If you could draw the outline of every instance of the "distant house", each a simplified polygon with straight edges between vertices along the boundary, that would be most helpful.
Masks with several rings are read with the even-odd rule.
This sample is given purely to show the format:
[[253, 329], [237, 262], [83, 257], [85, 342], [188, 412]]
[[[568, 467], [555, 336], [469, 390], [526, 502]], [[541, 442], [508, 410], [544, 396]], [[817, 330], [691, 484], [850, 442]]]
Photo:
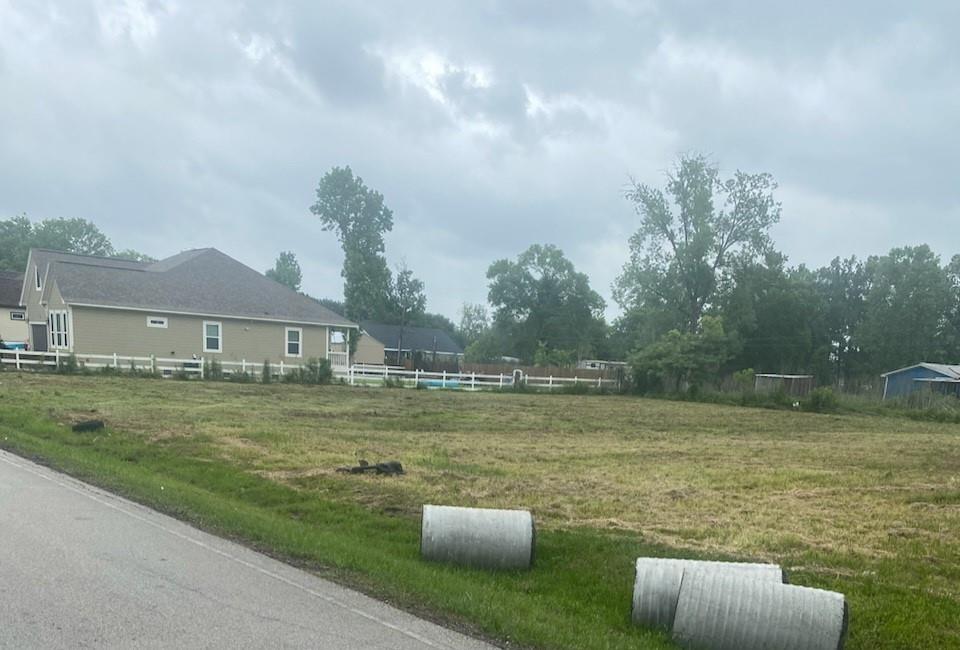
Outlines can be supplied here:
[[22, 292], [23, 278], [23, 273], [10, 271], [0, 271], [0, 339], [9, 347], [25, 347], [28, 340], [28, 330], [26, 312], [20, 305], [20, 296]]
[[592, 359], [583, 359], [578, 361], [576, 367], [579, 369], [593, 369], [600, 370], [616, 368], [624, 368], [628, 365], [627, 362], [621, 361], [616, 361]]
[[956, 395], [960, 394], [960, 365], [952, 365], [924, 362], [884, 373], [880, 376], [884, 379], [883, 399], [904, 396], [923, 389], [932, 390], [943, 393]]
[[442, 329], [382, 324], [370, 321], [361, 321], [360, 325], [362, 332], [354, 358], [357, 362], [396, 365], [403, 365], [408, 361], [412, 362], [418, 358], [428, 360], [433, 363], [449, 364], [457, 363], [465, 351]]
[[111, 354], [190, 359], [200, 358], [257, 363], [265, 361], [296, 363], [308, 357], [329, 358], [333, 366], [348, 366], [348, 338], [359, 326], [318, 303], [274, 281], [213, 248], [186, 251], [153, 264], [38, 249], [31, 250], [18, 304], [24, 308], [29, 326], [29, 343], [33, 350], [61, 350], [78, 354]]

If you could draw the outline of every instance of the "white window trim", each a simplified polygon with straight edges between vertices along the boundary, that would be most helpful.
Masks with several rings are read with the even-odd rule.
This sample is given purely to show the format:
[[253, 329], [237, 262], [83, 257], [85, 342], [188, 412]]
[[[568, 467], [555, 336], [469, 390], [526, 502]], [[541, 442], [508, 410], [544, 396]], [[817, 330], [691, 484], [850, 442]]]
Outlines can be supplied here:
[[[290, 358], [303, 358], [303, 328], [295, 327], [285, 327], [284, 340], [284, 356]], [[296, 330], [299, 334], [298, 343], [298, 354], [289, 354], [289, 333]]]
[[[223, 352], [223, 326], [221, 321], [208, 321], [204, 320], [202, 327], [202, 348], [204, 352], [221, 353]], [[216, 325], [218, 328], [218, 334], [217, 338], [219, 347], [217, 349], [207, 348], [207, 325]]]
[[[50, 310], [48, 313], [48, 341], [49, 349], [56, 349], [67, 350], [71, 349], [72, 323], [68, 310]], [[58, 320], [61, 326], [59, 330], [55, 326]]]
[[[146, 326], [152, 328], [159, 328], [168, 329], [168, 317], [164, 316], [146, 316]], [[151, 321], [163, 321], [159, 323], [155, 323]]]
[[26, 321], [26, 311], [15, 310], [9, 312], [10, 316], [10, 320], [15, 321]]

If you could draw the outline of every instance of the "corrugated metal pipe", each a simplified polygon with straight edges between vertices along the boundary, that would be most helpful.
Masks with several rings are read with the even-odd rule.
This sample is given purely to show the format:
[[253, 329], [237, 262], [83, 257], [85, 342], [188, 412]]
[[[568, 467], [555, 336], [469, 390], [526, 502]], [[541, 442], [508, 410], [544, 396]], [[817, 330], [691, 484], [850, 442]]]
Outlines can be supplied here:
[[672, 630], [684, 572], [697, 571], [706, 573], [739, 576], [777, 584], [785, 582], [785, 576], [781, 566], [774, 564], [766, 564], [641, 557], [637, 559], [632, 609], [632, 620], [636, 624], [668, 630]]
[[421, 556], [427, 560], [452, 563], [459, 565], [490, 569], [528, 569], [534, 561], [535, 533], [534, 519], [529, 511], [473, 508], [431, 505], [424, 505], [422, 512], [421, 543]]
[[756, 579], [740, 574], [714, 572], [684, 571], [673, 627], [673, 639], [685, 648], [704, 650], [842, 650], [848, 623], [848, 608], [844, 596], [838, 593]]

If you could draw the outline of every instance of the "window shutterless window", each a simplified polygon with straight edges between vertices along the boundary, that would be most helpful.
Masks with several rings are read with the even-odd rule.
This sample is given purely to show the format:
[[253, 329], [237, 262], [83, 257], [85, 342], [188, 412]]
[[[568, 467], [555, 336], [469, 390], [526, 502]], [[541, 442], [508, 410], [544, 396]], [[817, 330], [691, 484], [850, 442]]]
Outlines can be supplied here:
[[26, 318], [25, 312], [19, 311], [10, 311], [10, 319], [16, 321], [24, 321]]
[[168, 328], [168, 321], [167, 317], [153, 316], [148, 316], [146, 320], [147, 327], [158, 328]]
[[222, 352], [222, 326], [221, 322], [203, 321], [203, 352]]
[[285, 356], [292, 357], [302, 357], [302, 328], [293, 328], [287, 327], [285, 330]]
[[66, 310], [51, 310], [48, 316], [48, 327], [50, 342], [50, 347], [56, 349], [69, 349], [68, 315]]

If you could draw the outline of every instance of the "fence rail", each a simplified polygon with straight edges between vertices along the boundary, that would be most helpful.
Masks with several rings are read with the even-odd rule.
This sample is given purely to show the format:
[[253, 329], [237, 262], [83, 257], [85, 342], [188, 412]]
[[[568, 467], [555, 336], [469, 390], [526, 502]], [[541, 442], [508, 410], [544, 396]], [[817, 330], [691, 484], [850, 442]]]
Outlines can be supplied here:
[[[435, 372], [405, 369], [397, 366], [355, 364], [349, 367], [332, 365], [333, 375], [352, 385], [383, 385], [389, 383], [397, 383], [402, 386], [446, 389], [477, 390], [513, 387], [520, 384], [526, 387], [550, 390], [572, 385], [601, 388], [617, 386], [614, 379], [583, 377], [530, 376], [521, 372], [493, 374], [484, 374], [472, 372]], [[44, 367], [53, 368], [66, 368], [73, 364], [80, 368], [100, 369], [111, 368], [118, 370], [149, 372], [163, 375], [184, 374], [204, 378], [211, 360], [203, 357], [195, 359], [180, 359], [152, 356], [132, 356], [113, 354], [72, 354], [59, 350], [46, 352], [15, 350], [0, 350], [0, 365], [14, 366], [18, 370]], [[246, 374], [263, 377], [264, 364], [245, 361], [216, 361], [223, 375]], [[306, 368], [301, 364], [281, 362], [270, 364], [270, 375], [282, 377], [290, 372]]]

